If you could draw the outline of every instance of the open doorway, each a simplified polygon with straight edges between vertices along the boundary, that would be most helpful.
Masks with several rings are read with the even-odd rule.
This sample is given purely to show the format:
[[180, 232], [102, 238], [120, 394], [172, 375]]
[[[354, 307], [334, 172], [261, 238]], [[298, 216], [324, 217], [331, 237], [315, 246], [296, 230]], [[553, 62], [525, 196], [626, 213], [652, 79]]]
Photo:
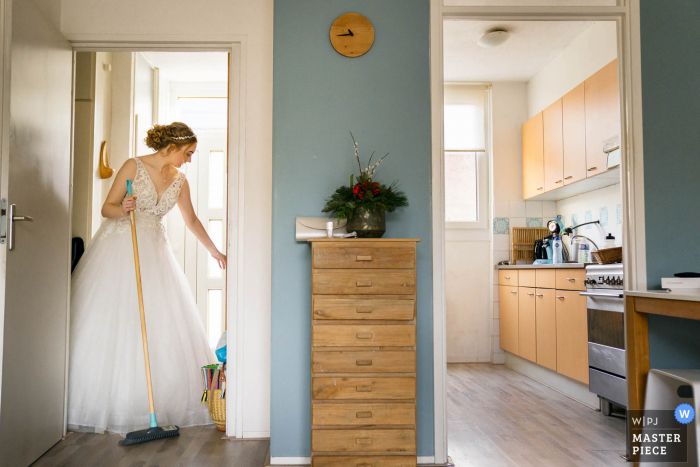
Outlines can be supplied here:
[[[219, 250], [224, 251], [226, 235], [228, 152], [228, 79], [229, 57], [226, 52], [76, 52], [76, 82], [72, 230], [75, 244], [73, 266], [77, 266], [81, 242], [88, 247], [104, 219], [100, 212], [116, 173], [127, 159], [153, 153], [145, 144], [147, 130], [155, 124], [168, 124], [174, 121], [186, 122], [197, 134], [198, 144], [191, 162], [181, 168], [188, 181], [194, 210]], [[215, 347], [226, 325], [226, 276], [191, 232], [187, 231], [180, 211], [176, 206], [165, 218], [167, 234], [178, 263], [186, 275], [211, 347]]]
[[[73, 263], [75, 270], [71, 309], [70, 377], [68, 383], [68, 427], [72, 430], [129, 432], [144, 424], [144, 416], [124, 410], [125, 398], [143, 410], [147, 394], [153, 427], [160, 390], [160, 422], [185, 427], [212, 423], [206, 406], [199, 403], [203, 389], [219, 389], [223, 400], [223, 366], [215, 367], [203, 385], [201, 367], [217, 363], [214, 353], [226, 328], [226, 248], [228, 243], [229, 105], [229, 77], [230, 57], [228, 52], [88, 51], [76, 53], [74, 151], [72, 199]], [[149, 322], [150, 371], [146, 368], [147, 392], [139, 383], [143, 376], [131, 371], [136, 360], [144, 358], [133, 327], [138, 325], [133, 261], [128, 272], [110, 256], [131, 256], [124, 241], [129, 222], [125, 199], [129, 180], [137, 198], [135, 229], [138, 233], [141, 279], [145, 293], [138, 292], [142, 328]], [[87, 345], [86, 334], [105, 334], [105, 322], [113, 326], [113, 356], [94, 357], [104, 352], [106, 337]], [[86, 385], [108, 398], [101, 406], [112, 407], [101, 411], [81, 393]], [[96, 322], [90, 309], [103, 307], [102, 323]], [[223, 432], [226, 418], [219, 407], [217, 422]], [[101, 367], [91, 382], [85, 368]], [[117, 293], [111, 283], [124, 281], [123, 293]], [[113, 298], [107, 302], [92, 298], [99, 295]], [[135, 309], [133, 314], [124, 311], [126, 304]], [[99, 287], [90, 286], [89, 281], [98, 281]], [[218, 358], [226, 361], [226, 349]], [[99, 270], [97, 263], [109, 265]]]
[[[589, 362], [589, 322], [591, 305], [586, 296], [586, 257], [577, 257], [581, 244], [592, 250], [605, 247], [606, 241], [622, 245], [622, 195], [619, 152], [621, 132], [617, 23], [613, 21], [497, 21], [453, 19], [443, 21], [445, 257], [448, 451], [455, 465], [517, 464], [530, 455], [535, 459], [547, 450], [553, 463], [568, 464], [572, 458], [556, 446], [565, 445], [588, 464], [599, 462], [616, 463], [625, 452], [624, 400], [596, 384], [594, 377], [605, 376], [625, 390], [624, 355], [621, 368], [598, 368], [593, 356]], [[563, 241], [569, 264], [554, 265], [552, 257], [535, 256], [535, 241], [551, 234], [552, 221]], [[562, 438], [557, 423], [564, 416], [588, 440], [598, 436], [601, 442], [583, 449], [585, 439]], [[612, 417], [606, 417], [596, 410], [600, 403], [616, 406]], [[490, 447], [487, 452], [474, 448], [474, 443]]]

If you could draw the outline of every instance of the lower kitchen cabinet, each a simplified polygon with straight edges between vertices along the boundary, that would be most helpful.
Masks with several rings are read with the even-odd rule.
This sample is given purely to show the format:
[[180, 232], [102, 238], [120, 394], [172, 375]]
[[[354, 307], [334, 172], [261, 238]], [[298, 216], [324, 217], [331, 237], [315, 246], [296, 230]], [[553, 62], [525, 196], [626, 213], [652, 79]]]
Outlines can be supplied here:
[[536, 311], [535, 288], [530, 288], [520, 287], [518, 291], [519, 300], [518, 301], [518, 355], [533, 362], [537, 362], [536, 318]]
[[556, 325], [555, 296], [556, 291], [552, 289], [541, 289], [537, 288], [535, 292], [536, 325], [537, 345], [537, 363], [554, 371], [557, 371], [557, 329]]
[[556, 337], [557, 360], [556, 362], [557, 372], [587, 384], [589, 383], [588, 344], [587, 327], [587, 305], [585, 296], [581, 296], [578, 291], [566, 291], [556, 290], [555, 310], [556, 314]]
[[519, 320], [518, 304], [518, 287], [504, 286], [500, 284], [499, 289], [500, 317], [500, 346], [502, 349], [518, 355]]

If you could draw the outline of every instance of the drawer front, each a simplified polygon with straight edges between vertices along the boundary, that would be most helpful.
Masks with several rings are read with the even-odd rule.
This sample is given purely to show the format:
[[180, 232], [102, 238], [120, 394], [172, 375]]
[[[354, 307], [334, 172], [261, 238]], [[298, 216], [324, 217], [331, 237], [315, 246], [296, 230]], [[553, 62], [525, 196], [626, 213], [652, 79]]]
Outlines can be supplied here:
[[317, 244], [313, 246], [313, 268], [326, 269], [342, 268], [365, 269], [379, 268], [402, 269], [411, 269], [415, 267], [415, 243], [397, 243], [393, 245], [374, 243], [363, 243], [365, 244], [345, 245], [341, 246]]
[[313, 403], [312, 424], [316, 426], [356, 426], [379, 425], [410, 425], [415, 426], [416, 420], [416, 407], [413, 402], [409, 403]]
[[585, 277], [585, 269], [558, 269], [556, 272], [556, 289], [565, 290], [570, 290], [585, 291], [586, 287], [584, 283]]
[[312, 351], [312, 371], [320, 373], [350, 373], [354, 372], [371, 373], [416, 373], [416, 356], [415, 351], [383, 351]]
[[416, 450], [416, 436], [414, 430], [312, 430], [312, 451], [316, 452], [381, 453], [398, 453], [413, 454]]
[[320, 347], [374, 346], [415, 346], [415, 325], [411, 324], [401, 325], [369, 325], [360, 324], [356, 325], [313, 325], [313, 346]]
[[333, 298], [315, 297], [313, 307], [313, 319], [351, 319], [374, 320], [411, 320], [414, 318], [415, 300], [367, 299], [353, 299]]
[[370, 400], [374, 399], [385, 400], [408, 400], [415, 399], [416, 393], [416, 385], [415, 378], [411, 377], [314, 377], [312, 381], [312, 399], [317, 400]]
[[312, 467], [417, 467], [417, 458], [414, 456], [399, 456], [363, 456], [359, 457], [341, 456], [314, 456], [312, 459]]
[[354, 270], [316, 270], [312, 275], [312, 294], [338, 295], [347, 294], [386, 294], [390, 295], [415, 294], [415, 274], [413, 270], [405, 272], [393, 270]]
[[518, 287], [536, 287], [536, 269], [528, 269], [526, 270], [518, 270]]
[[518, 275], [519, 271], [510, 269], [499, 270], [499, 285], [507, 285], [517, 287], [518, 285]]
[[552, 289], [556, 288], [556, 277], [554, 269], [536, 269], [536, 288], [543, 288]]

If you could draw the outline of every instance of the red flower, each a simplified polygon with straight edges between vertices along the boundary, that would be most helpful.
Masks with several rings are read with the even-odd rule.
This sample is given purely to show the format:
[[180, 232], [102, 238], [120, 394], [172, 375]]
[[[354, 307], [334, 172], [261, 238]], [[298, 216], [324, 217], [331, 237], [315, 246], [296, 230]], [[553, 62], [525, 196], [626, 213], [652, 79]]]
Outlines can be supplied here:
[[361, 200], [363, 197], [363, 196], [364, 195], [360, 194], [358, 195]]

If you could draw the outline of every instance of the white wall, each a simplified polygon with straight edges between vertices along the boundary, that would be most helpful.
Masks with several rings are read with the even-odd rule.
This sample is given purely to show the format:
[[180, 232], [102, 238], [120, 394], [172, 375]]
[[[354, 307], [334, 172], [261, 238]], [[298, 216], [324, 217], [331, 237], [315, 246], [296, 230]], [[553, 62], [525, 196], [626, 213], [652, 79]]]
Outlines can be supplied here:
[[111, 135], [112, 131], [112, 70], [104, 68], [104, 65], [112, 66], [112, 52], [96, 52], [95, 57], [95, 85], [93, 149], [92, 172], [92, 201], [91, 214], [92, 218], [91, 237], [95, 234], [99, 228], [102, 221], [101, 211], [114, 175], [110, 179], [103, 181], [99, 174], [101, 144], [105, 140], [109, 166], [117, 171], [120, 167], [115, 165], [115, 161], [112, 155]]
[[151, 154], [153, 150], [147, 147], [144, 141], [147, 135], [147, 131], [153, 126], [153, 112], [155, 99], [154, 90], [154, 69], [146, 59], [142, 53], [134, 53], [134, 60], [135, 64], [134, 79], [134, 114], [137, 119], [138, 128], [134, 128], [135, 136], [135, 156]]
[[529, 81], [528, 86], [529, 104], [528, 119], [537, 114], [616, 58], [617, 54], [616, 23], [612, 22], [595, 22], [536, 75]]
[[245, 224], [245, 301], [242, 312], [245, 330], [244, 353], [244, 389], [243, 426], [244, 437], [269, 436], [270, 402], [270, 308], [271, 286], [271, 200], [272, 140], [273, 0], [209, 0], [204, 8], [187, 0], [172, 0], [166, 3], [155, 0], [62, 0], [61, 31], [71, 40], [110, 36], [134, 39], [136, 35], [172, 35], [174, 40], [182, 40], [190, 35], [207, 35], [215, 41], [220, 34], [245, 36], [244, 56], [246, 69]]

